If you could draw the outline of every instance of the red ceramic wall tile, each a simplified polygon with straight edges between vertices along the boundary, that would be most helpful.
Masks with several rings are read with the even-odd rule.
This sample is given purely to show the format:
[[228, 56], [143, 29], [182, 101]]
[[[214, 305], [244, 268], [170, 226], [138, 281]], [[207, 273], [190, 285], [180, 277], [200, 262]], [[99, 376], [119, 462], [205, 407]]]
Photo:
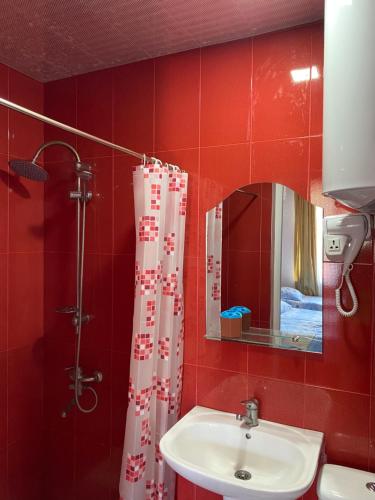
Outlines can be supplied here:
[[370, 439], [369, 462], [370, 471], [375, 472], [375, 398], [374, 393], [375, 395], [374, 371], [373, 374], [373, 389], [371, 398], [370, 415]]
[[86, 218], [87, 223], [86, 230], [86, 247], [88, 252], [103, 253], [111, 253], [113, 249], [113, 157], [103, 157], [89, 160], [88, 162], [91, 167], [94, 174], [93, 181], [88, 184], [89, 188], [93, 193], [93, 198], [88, 204]]
[[199, 232], [197, 223], [198, 215], [199, 193], [199, 149], [190, 149], [188, 150], [177, 150], [157, 153], [158, 158], [162, 161], [165, 161], [177, 166], [189, 173], [188, 182], [188, 191], [187, 214], [185, 232], [185, 244], [184, 255], [187, 257], [198, 257], [198, 236]]
[[124, 353], [114, 351], [112, 352], [111, 375], [111, 412], [112, 418], [111, 429], [112, 435], [111, 442], [112, 446], [122, 447], [124, 439], [127, 405], [128, 407], [128, 389], [130, 362], [130, 352]]
[[[33, 157], [37, 149], [43, 142], [43, 124], [38, 122], [31, 118], [16, 112], [10, 110], [9, 115], [9, 151], [11, 155], [23, 158], [29, 158]], [[9, 73], [9, 98], [14, 102], [38, 112], [43, 112], [43, 87], [42, 83], [36, 81], [10, 68]]]
[[250, 141], [250, 102], [251, 86], [252, 42], [249, 38], [225, 44], [202, 48], [201, 85], [201, 146], [207, 146], [231, 144]]
[[199, 139], [198, 131], [199, 123], [199, 95], [200, 73], [200, 49], [155, 59], [155, 147], [156, 151], [197, 147]]
[[200, 330], [200, 333], [198, 337], [198, 365], [215, 368], [219, 370], [231, 370], [246, 373], [247, 365], [247, 353], [246, 346], [240, 344], [208, 340], [203, 337], [204, 331]]
[[44, 210], [44, 251], [67, 252], [76, 252], [76, 202], [69, 199], [69, 192], [76, 189], [76, 176], [74, 172], [74, 166], [71, 160], [60, 162], [46, 163], [45, 167], [49, 174], [49, 180], [45, 183]]
[[42, 252], [44, 243], [44, 207], [43, 202], [44, 188], [44, 184], [22, 178], [17, 179], [11, 174], [10, 184], [14, 187], [10, 190], [9, 199], [9, 224], [11, 228], [9, 232], [9, 248], [11, 252]]
[[34, 428], [32, 433], [29, 439], [15, 443], [8, 448], [8, 479], [7, 483], [8, 489], [8, 499], [15, 499], [40, 500], [43, 496], [44, 469], [43, 464], [44, 459], [42, 434]]
[[237, 413], [242, 410], [240, 403], [241, 400], [246, 399], [248, 392], [248, 382], [246, 374], [226, 371], [222, 369], [215, 369], [198, 366], [197, 373], [197, 404], [203, 406], [229, 412]]
[[112, 345], [112, 315], [113, 295], [112, 291], [113, 275], [113, 257], [109, 254], [87, 254], [85, 258], [84, 293], [84, 301], [85, 313], [93, 315], [93, 319], [83, 326], [83, 330], [82, 345], [86, 347], [95, 346], [98, 351], [111, 349]]
[[153, 139], [154, 129], [154, 60], [148, 60], [113, 68], [113, 113], [114, 142], [140, 152], [146, 152], [154, 149]]
[[71, 306], [75, 304], [76, 297], [75, 295], [76, 257], [74, 253], [64, 253], [46, 252], [44, 256], [44, 334], [46, 338], [64, 343], [74, 344], [75, 340], [74, 330], [71, 322], [72, 318], [70, 314], [59, 314], [56, 310], [67, 306]]
[[[369, 462], [370, 470], [375, 472], [375, 342], [373, 337], [372, 370], [371, 390], [370, 413], [370, 439]], [[374, 323], [373, 325], [373, 336], [374, 334]], [[375, 279], [375, 273], [374, 276]]]
[[191, 410], [197, 403], [197, 367], [193, 365], [184, 364], [183, 371], [184, 382], [182, 390], [181, 415], [182, 416]]
[[0, 153], [0, 252], [7, 252], [9, 244], [9, 184], [10, 178], [8, 168], [8, 156]]
[[8, 258], [7, 254], [0, 254], [0, 353], [6, 350], [8, 346]]
[[312, 37], [312, 47], [311, 52], [312, 56], [311, 63], [312, 67], [316, 66], [319, 76], [319, 78], [311, 80], [311, 114], [310, 135], [322, 134], [323, 122], [323, 109], [322, 105], [323, 97], [323, 69], [324, 47], [324, 27], [322, 23], [319, 23], [311, 27]]
[[188, 481], [184, 478], [181, 476], [177, 475], [176, 482], [176, 500], [195, 500], [195, 492], [196, 488], [194, 484]]
[[[5, 154], [9, 153], [8, 152], [8, 111], [5, 107], [1, 106], [0, 109], [0, 153]], [[8, 78], [9, 72], [8, 68], [0, 63], [0, 97], [7, 99], [9, 98]]]
[[217, 495], [217, 494], [199, 487], [197, 487], [196, 490], [196, 500], [220, 500], [223, 498], [219, 495]]
[[269, 34], [255, 38], [253, 44], [253, 115], [252, 140], [255, 141], [308, 136], [309, 130], [310, 81], [295, 82], [292, 77], [291, 70], [309, 68], [311, 63], [311, 27], [303, 27], [302, 28]]
[[[9, 95], [11, 100], [22, 106], [28, 107], [37, 112], [42, 112], [43, 110], [44, 87], [42, 83], [35, 80], [9, 67]], [[36, 126], [36, 122], [33, 120], [34, 126]]]
[[135, 238], [134, 205], [133, 183], [132, 176], [133, 172], [132, 168], [136, 163], [135, 159], [128, 157], [115, 157], [114, 162], [114, 186], [113, 195], [114, 211], [113, 215], [114, 231], [114, 254], [135, 254]]
[[305, 365], [305, 353], [283, 350], [271, 349], [267, 347], [259, 346], [248, 346], [248, 373], [254, 376], [267, 377], [283, 380], [304, 383]]
[[110, 451], [111, 453], [110, 462], [109, 485], [109, 500], [119, 500], [119, 481], [122, 461], [123, 445], [122, 441], [121, 445], [114, 447], [113, 445]]
[[8, 356], [8, 443], [11, 444], [32, 438], [33, 436], [37, 435], [42, 426], [43, 371], [43, 354], [41, 345], [36, 344], [33, 346], [9, 351]]
[[134, 256], [118, 255], [114, 255], [113, 280], [113, 296], [114, 300], [113, 305], [113, 349], [125, 353], [130, 353], [132, 334], [133, 311], [134, 305], [133, 301], [134, 291]]
[[253, 144], [252, 149], [252, 162], [251, 183], [266, 182], [277, 182], [285, 185], [296, 191], [303, 196], [307, 196], [308, 177], [309, 143], [309, 139], [294, 139], [296, 140], [261, 142]]
[[75, 460], [67, 458], [76, 457], [75, 440], [75, 433], [60, 429], [48, 430], [44, 431], [44, 462], [45, 468], [43, 482], [44, 498], [49, 498], [55, 500], [65, 500], [75, 498], [75, 493], [74, 468]]
[[203, 223], [206, 211], [211, 209], [238, 188], [248, 184], [250, 181], [250, 148], [248, 144], [240, 144], [232, 146], [201, 148], [200, 171], [200, 195], [199, 199], [200, 219]]
[[0, 449], [5, 449], [7, 442], [7, 381], [7, 353], [1, 351], [0, 356]]
[[367, 396], [322, 388], [306, 386], [305, 409], [305, 427], [311, 429], [325, 432], [326, 450], [328, 457], [328, 462], [365, 469], [368, 467], [369, 439], [369, 407], [370, 403], [369, 396]]
[[[112, 90], [112, 70], [110, 69], [77, 76], [77, 125], [79, 129], [104, 139], [112, 142], [113, 138]], [[90, 158], [102, 156], [108, 156], [112, 155], [112, 149], [89, 140], [78, 137], [78, 149], [81, 156]]]
[[39, 253], [30, 254], [29, 253], [9, 254], [8, 309], [8, 347], [11, 349], [35, 345], [41, 342], [43, 335], [43, 254]]
[[303, 427], [304, 407], [305, 396], [304, 391], [304, 385], [280, 380], [264, 379], [252, 376], [248, 376], [248, 398], [256, 397], [259, 401], [260, 417], [267, 420], [278, 422], [289, 425]]
[[77, 435], [77, 461], [76, 476], [77, 480], [76, 495], [81, 500], [109, 500], [109, 494], [111, 486], [110, 481], [110, 449], [105, 446], [95, 443], [92, 437]]
[[[371, 352], [371, 329], [372, 313], [371, 309], [372, 299], [372, 275], [368, 265], [355, 265], [351, 277], [357, 293], [359, 302], [359, 313], [349, 320], [340, 316], [335, 305], [335, 290], [339, 284], [340, 278], [340, 265], [332, 263], [325, 263], [324, 270], [323, 331], [323, 355], [307, 354], [306, 369], [306, 380], [308, 384], [349, 391], [369, 394], [370, 388]], [[343, 304], [345, 308], [351, 307], [346, 287], [343, 293]]]
[[185, 331], [184, 344], [184, 362], [186, 363], [195, 364], [197, 360], [197, 349], [198, 327], [198, 260], [194, 258], [185, 258], [184, 263], [184, 327]]
[[7, 481], [7, 450], [5, 449], [0, 449], [0, 498], [6, 498], [8, 486]]
[[[44, 110], [46, 115], [73, 127], [77, 127], [77, 77], [73, 77], [51, 82], [44, 85]], [[44, 138], [46, 142], [49, 141], [58, 140], [66, 142], [77, 149], [77, 136], [52, 126], [44, 125]], [[74, 158], [68, 149], [58, 146], [47, 148], [44, 154], [44, 160], [50, 162], [57, 161], [61, 162], [66, 161], [73, 164]]]

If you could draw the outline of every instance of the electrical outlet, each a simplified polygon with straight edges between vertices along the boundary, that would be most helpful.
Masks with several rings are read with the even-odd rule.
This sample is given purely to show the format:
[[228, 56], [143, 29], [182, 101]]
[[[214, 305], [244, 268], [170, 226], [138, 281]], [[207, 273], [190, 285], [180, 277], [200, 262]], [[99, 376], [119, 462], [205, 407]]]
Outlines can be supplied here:
[[334, 255], [339, 256], [343, 254], [348, 238], [346, 235], [327, 235], [325, 238], [325, 250], [327, 255], [336, 256]]
[[331, 252], [335, 253], [339, 253], [341, 250], [341, 242], [339, 238], [333, 237], [329, 237], [328, 240], [328, 247]]

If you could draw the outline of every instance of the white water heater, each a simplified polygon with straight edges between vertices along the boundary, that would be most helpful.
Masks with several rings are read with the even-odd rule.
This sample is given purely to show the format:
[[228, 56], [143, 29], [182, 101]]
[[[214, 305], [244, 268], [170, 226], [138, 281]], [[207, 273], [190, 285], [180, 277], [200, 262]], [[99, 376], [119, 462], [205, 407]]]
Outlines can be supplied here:
[[324, 99], [323, 150], [323, 193], [348, 206], [364, 212], [375, 213], [375, 51], [375, 0], [325, 0]]

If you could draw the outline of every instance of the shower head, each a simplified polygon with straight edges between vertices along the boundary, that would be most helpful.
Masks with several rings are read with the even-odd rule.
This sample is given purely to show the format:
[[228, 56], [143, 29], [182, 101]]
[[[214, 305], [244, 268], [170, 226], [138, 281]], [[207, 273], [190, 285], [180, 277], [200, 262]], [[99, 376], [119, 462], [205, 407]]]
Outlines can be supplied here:
[[36, 181], [43, 182], [48, 179], [48, 172], [39, 165], [36, 162], [39, 156], [47, 147], [56, 145], [65, 147], [65, 148], [69, 149], [74, 156], [76, 160], [76, 164], [81, 164], [81, 161], [77, 151], [69, 144], [62, 141], [56, 141], [58, 140], [45, 143], [41, 145], [34, 156], [33, 160], [21, 160], [17, 159], [8, 161], [11, 168], [17, 175]]
[[16, 160], [10, 160], [9, 164], [12, 170], [18, 175], [34, 181], [45, 182], [48, 178], [48, 172], [38, 165], [35, 161], [15, 159]]

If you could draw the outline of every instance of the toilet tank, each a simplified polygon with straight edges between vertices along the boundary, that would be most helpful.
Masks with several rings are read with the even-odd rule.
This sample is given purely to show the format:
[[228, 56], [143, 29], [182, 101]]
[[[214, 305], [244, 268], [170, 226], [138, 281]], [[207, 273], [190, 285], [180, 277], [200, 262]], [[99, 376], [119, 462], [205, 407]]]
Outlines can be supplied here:
[[375, 46], [375, 31], [374, 27], [375, 11], [375, 0], [330, 0], [325, 2], [324, 61], [323, 157], [323, 193], [350, 207], [366, 212], [375, 213], [375, 108], [374, 104], [375, 74], [375, 58], [372, 51]]
[[319, 500], [361, 500], [374, 499], [375, 494], [370, 485], [375, 483], [375, 474], [342, 466], [327, 464], [322, 467], [318, 481], [317, 492]]

